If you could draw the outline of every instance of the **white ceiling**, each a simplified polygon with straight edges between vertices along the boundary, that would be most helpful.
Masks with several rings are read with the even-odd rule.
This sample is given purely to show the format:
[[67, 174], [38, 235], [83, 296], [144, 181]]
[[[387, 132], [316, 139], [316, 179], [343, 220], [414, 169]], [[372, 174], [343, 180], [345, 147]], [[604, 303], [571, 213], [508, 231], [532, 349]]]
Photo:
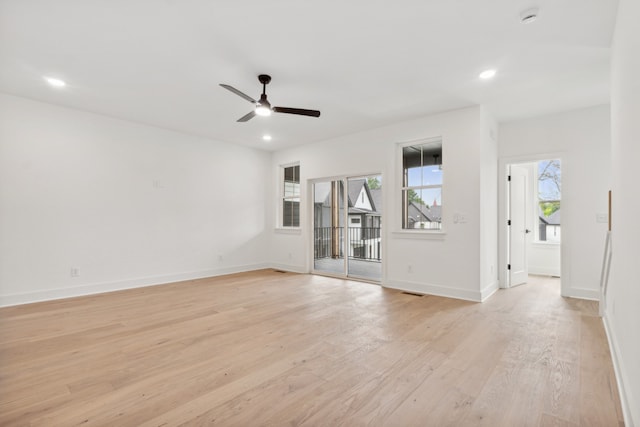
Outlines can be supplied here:
[[[273, 150], [373, 128], [442, 111], [477, 104], [486, 104], [500, 122], [608, 102], [610, 45], [615, 21], [617, 0], [327, 0], [319, 2], [296, 0], [0, 0], [0, 91], [6, 93], [244, 145]], [[239, 124], [236, 120], [250, 111], [253, 105], [217, 85], [224, 82], [258, 99], [261, 89], [256, 75], [263, 73], [273, 75], [267, 92], [273, 105], [322, 110], [320, 119], [278, 113]], [[527, 25], [519, 23], [520, 12], [534, 5], [540, 7], [539, 20]], [[59, 77], [69, 84], [65, 89], [55, 89], [44, 83], [43, 76]], [[478, 74], [489, 67], [499, 71], [492, 81], [479, 81]], [[260, 140], [264, 132], [274, 136], [270, 143]]]

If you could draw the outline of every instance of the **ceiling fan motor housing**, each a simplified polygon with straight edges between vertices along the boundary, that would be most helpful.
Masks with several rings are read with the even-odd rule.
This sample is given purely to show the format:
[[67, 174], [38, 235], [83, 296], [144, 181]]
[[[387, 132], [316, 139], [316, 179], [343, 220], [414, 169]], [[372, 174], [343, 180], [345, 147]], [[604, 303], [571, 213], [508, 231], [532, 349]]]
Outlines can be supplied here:
[[260, 106], [265, 106], [263, 107], [271, 108], [271, 106], [267, 99], [267, 96], [264, 92], [260, 97], [260, 99], [257, 104]]
[[258, 76], [258, 78], [261, 84], [265, 85], [270, 83], [271, 79], [271, 76], [264, 74], [262, 74]]

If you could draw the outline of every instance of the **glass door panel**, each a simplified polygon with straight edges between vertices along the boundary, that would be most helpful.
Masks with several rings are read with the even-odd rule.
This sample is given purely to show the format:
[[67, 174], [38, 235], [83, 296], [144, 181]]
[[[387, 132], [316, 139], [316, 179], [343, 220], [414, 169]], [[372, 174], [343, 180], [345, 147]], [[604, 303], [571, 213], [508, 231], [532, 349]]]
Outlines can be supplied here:
[[342, 180], [328, 181], [313, 183], [314, 211], [313, 223], [314, 231], [314, 271], [335, 275], [346, 275], [344, 228], [345, 228], [344, 189], [344, 184]]
[[347, 255], [347, 276], [381, 282], [381, 243], [382, 235], [381, 231], [382, 217], [382, 175], [373, 175], [347, 179], [348, 205], [346, 235], [345, 241]]

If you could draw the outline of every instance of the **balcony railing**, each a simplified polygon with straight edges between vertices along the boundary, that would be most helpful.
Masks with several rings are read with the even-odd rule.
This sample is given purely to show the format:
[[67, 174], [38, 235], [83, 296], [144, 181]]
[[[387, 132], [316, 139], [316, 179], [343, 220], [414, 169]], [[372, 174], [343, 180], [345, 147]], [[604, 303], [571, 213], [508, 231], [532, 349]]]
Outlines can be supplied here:
[[[347, 227], [347, 245], [349, 258], [379, 262], [381, 259], [381, 227]], [[343, 243], [345, 236], [345, 227], [318, 227], [314, 229], [314, 259], [329, 258], [340, 258], [344, 257], [344, 252]], [[332, 244], [334, 238], [338, 238], [337, 253], [333, 253]]]

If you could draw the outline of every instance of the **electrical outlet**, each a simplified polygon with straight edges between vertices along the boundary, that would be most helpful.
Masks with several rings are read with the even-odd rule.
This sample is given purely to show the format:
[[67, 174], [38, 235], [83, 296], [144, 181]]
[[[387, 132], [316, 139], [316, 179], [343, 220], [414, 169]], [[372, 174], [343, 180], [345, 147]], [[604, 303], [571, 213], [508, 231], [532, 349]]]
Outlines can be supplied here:
[[71, 267], [70, 272], [70, 277], [79, 277], [80, 273], [80, 272], [79, 268], [75, 267]]
[[597, 213], [596, 216], [596, 222], [599, 223], [608, 223], [608, 214], [604, 213]]
[[288, 259], [291, 260], [292, 258], [292, 253], [288, 253]]
[[224, 259], [223, 255], [218, 255], [218, 260], [219, 262], [223, 262], [224, 260]]
[[408, 273], [412, 273], [413, 271], [412, 265], [408, 264], [410, 265], [407, 265], [407, 271]]

